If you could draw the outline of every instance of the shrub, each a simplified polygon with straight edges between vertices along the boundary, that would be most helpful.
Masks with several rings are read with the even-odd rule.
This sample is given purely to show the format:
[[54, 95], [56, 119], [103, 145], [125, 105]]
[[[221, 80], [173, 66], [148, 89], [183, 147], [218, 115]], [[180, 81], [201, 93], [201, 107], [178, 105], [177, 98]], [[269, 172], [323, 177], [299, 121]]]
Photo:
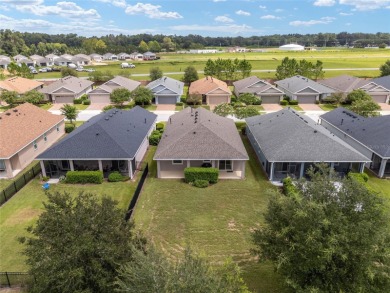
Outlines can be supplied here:
[[237, 102], [237, 97], [232, 95], [231, 98], [231, 104], [233, 104]]
[[281, 102], [280, 100], [280, 105], [285, 106], [289, 103], [288, 102], [287, 100], [282, 100]]
[[208, 187], [209, 183], [207, 180], [196, 180], [193, 182], [193, 186], [200, 188], [204, 188]]
[[298, 100], [290, 100], [289, 103], [289, 105], [298, 105]]
[[43, 182], [46, 182], [51, 178], [47, 176], [43, 176], [42, 179]]
[[243, 103], [247, 105], [252, 105], [258, 101], [259, 99], [260, 98], [251, 93], [242, 93], [244, 94], [240, 94], [238, 98], [238, 101]]
[[105, 112], [115, 108], [115, 106], [113, 105], [108, 105], [103, 108], [103, 112]]
[[87, 100], [83, 100], [83, 105], [90, 105], [91, 103], [91, 102], [88, 98]]
[[75, 126], [71, 124], [72, 125], [67, 124], [69, 125], [65, 125], [65, 133], [71, 133], [75, 128]]
[[289, 102], [291, 98], [289, 96], [285, 95], [283, 95], [283, 100], [285, 100]]
[[115, 172], [110, 173], [108, 177], [108, 181], [111, 182], [120, 182], [124, 180], [124, 176], [117, 171], [113, 171]]
[[287, 177], [282, 180], [283, 186], [283, 193], [288, 196], [292, 195], [298, 191], [296, 189], [291, 178], [289, 177]]
[[88, 100], [88, 95], [87, 94], [83, 94], [79, 99], [82, 101]]
[[261, 105], [262, 104], [262, 100], [263, 99], [259, 98], [252, 104], [255, 105]]
[[158, 122], [160, 123], [156, 123], [156, 130], [160, 130], [159, 131], [164, 129], [165, 127], [164, 123]]
[[83, 101], [80, 99], [74, 99], [73, 102], [73, 104], [82, 104]]
[[219, 174], [219, 172], [217, 168], [211, 168], [193, 167], [189, 167], [184, 169], [185, 181], [189, 183], [190, 182], [195, 182], [195, 180], [205, 180], [211, 183], [217, 183]]
[[178, 102], [177, 101], [176, 106], [183, 106], [183, 102]]
[[322, 98], [321, 101], [324, 104], [337, 104], [338, 102], [338, 101], [337, 97], [333, 96], [327, 96], [329, 97]]
[[162, 133], [158, 130], [156, 130], [152, 132], [149, 138], [149, 144], [155, 146], [157, 146], [159, 142], [161, 139]]
[[101, 184], [103, 181], [103, 172], [99, 171], [68, 171], [66, 174], [66, 183], [75, 184], [84, 184], [88, 183]]
[[353, 180], [361, 183], [364, 184], [368, 181], [369, 177], [366, 173], [361, 173], [349, 172], [347, 177]]
[[180, 100], [183, 104], [186, 103], [187, 98], [184, 96], [183, 95], [180, 99]]

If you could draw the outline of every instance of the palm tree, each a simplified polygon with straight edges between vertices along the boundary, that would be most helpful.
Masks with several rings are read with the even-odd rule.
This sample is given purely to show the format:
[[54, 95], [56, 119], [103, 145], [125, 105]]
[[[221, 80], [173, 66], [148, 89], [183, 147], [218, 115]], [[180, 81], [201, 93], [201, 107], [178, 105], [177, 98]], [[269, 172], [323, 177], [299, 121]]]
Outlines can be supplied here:
[[60, 109], [61, 112], [74, 126], [73, 121], [74, 120], [75, 122], [78, 115], [78, 112], [76, 107], [72, 105], [68, 104], [66, 104], [61, 108]]

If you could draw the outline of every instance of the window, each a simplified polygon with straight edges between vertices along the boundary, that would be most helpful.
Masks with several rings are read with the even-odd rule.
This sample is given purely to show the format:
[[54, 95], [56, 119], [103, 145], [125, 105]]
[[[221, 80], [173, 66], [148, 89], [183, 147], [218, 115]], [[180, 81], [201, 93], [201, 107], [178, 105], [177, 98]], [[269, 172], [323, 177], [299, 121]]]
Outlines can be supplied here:
[[44, 133], [43, 138], [46, 143], [47, 140], [47, 133]]
[[5, 161], [4, 160], [0, 160], [0, 171], [5, 171], [6, 169]]
[[226, 171], [232, 171], [232, 161], [230, 160], [220, 160], [219, 163], [219, 170]]
[[182, 165], [183, 164], [183, 160], [173, 160], [172, 163], [174, 165]]
[[63, 160], [61, 161], [62, 169], [65, 170], [70, 170], [70, 162], [67, 160]]
[[34, 150], [37, 150], [38, 146], [37, 147], [37, 143], [35, 140], [33, 143]]
[[56, 127], [57, 132], [61, 131], [60, 130], [59, 124], [57, 124]]

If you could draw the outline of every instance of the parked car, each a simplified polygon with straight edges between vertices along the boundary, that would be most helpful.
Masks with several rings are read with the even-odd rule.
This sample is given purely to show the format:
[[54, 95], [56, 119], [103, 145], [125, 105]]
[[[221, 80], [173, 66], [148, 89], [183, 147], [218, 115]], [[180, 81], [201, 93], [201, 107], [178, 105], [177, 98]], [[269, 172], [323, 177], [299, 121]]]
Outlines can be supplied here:
[[61, 68], [59, 67], [53, 67], [50, 69], [54, 72], [60, 72], [61, 70]]
[[77, 67], [77, 65], [72, 63], [68, 64], [68, 67], [72, 69], [76, 69]]
[[30, 72], [33, 74], [38, 74], [37, 70], [35, 69], [30, 69]]
[[124, 62], [126, 63], [121, 63], [121, 67], [122, 69], [125, 68], [135, 68], [135, 65], [131, 63], [128, 63]]
[[41, 68], [40, 67], [39, 72], [44, 73], [48, 72], [46, 68]]
[[90, 68], [88, 68], [83, 70], [86, 72], [94, 72], [97, 70]]
[[50, 67], [46, 67], [47, 72], [51, 72], [52, 70], [52, 68]]
[[80, 72], [84, 71], [83, 67], [77, 67], [75, 70], [79, 72]]

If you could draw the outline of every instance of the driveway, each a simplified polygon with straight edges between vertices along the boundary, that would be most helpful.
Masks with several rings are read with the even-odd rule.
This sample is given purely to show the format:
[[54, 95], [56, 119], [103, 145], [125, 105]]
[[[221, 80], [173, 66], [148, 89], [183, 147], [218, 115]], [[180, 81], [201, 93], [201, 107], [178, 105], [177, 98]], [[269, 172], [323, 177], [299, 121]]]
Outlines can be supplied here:
[[299, 104], [298, 106], [304, 110], [305, 111], [324, 111], [316, 104]]
[[390, 111], [390, 105], [385, 103], [378, 103], [380, 106], [383, 112], [384, 111]]
[[262, 104], [262, 106], [266, 112], [270, 111], [270, 112], [274, 111], [278, 111], [284, 108], [281, 105], [277, 104]]
[[172, 104], [158, 104], [156, 110], [157, 111], [175, 111], [175, 109], [176, 105]]
[[59, 110], [66, 104], [61, 103], [55, 103], [57, 104], [53, 104], [52, 107], [48, 110], [51, 111]]
[[85, 110], [101, 110], [105, 107], [109, 105], [110, 104], [104, 103], [94, 103], [90, 105], [89, 105], [87, 109]]

